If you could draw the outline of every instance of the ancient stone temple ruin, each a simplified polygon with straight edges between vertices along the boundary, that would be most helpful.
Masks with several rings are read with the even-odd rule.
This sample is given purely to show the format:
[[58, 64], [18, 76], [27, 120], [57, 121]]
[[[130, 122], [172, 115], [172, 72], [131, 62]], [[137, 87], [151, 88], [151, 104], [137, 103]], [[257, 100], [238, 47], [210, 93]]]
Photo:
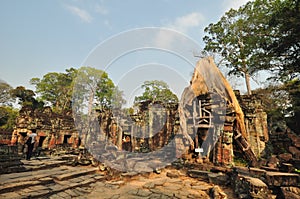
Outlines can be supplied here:
[[27, 133], [33, 129], [37, 130], [40, 148], [51, 149], [62, 145], [74, 148], [82, 146], [88, 142], [94, 142], [108, 140], [120, 150], [145, 153], [158, 150], [169, 144], [174, 139], [176, 157], [194, 157], [198, 159], [206, 159], [216, 164], [223, 165], [232, 165], [235, 155], [246, 157], [254, 165], [259, 157], [265, 153], [265, 144], [268, 140], [268, 134], [266, 113], [262, 110], [258, 95], [248, 96], [240, 95], [238, 91], [233, 91], [229, 84], [213, 62], [212, 58], [204, 58], [197, 63], [190, 85], [184, 91], [179, 104], [145, 101], [140, 104], [138, 112], [132, 115], [116, 116], [110, 110], [98, 111], [96, 116], [100, 129], [98, 135], [80, 134], [79, 130], [75, 128], [71, 112], [63, 114], [53, 113], [50, 107], [46, 107], [42, 110], [34, 110], [26, 107], [21, 110], [16, 122], [16, 127], [13, 133], [13, 141], [22, 144]]
[[181, 124], [181, 132], [185, 138], [189, 140], [189, 146], [190, 152], [194, 151], [199, 153], [199, 157], [204, 157], [217, 164], [225, 165], [229, 165], [233, 163], [234, 152], [247, 158], [249, 162], [254, 166], [257, 162], [257, 158], [263, 154], [265, 149], [265, 144], [268, 140], [267, 118], [265, 113], [261, 108], [261, 103], [256, 96], [241, 96], [238, 92], [234, 92], [229, 84], [214, 63], [212, 58], [204, 58], [197, 63], [190, 85], [185, 90], [180, 101], [179, 109]]
[[[33, 161], [23, 161], [21, 156], [13, 157], [15, 150], [2, 155], [0, 167], [2, 173], [30, 171], [30, 176], [21, 174], [18, 178], [14, 178], [20, 174], [6, 176], [9, 182], [1, 182], [0, 198], [6, 196], [39, 197], [62, 193], [59, 197], [64, 197], [66, 193], [74, 194], [71, 190], [92, 184], [102, 190], [96, 194], [113, 193], [109, 198], [119, 198], [120, 194], [113, 194], [124, 186], [124, 197], [131, 197], [154, 196], [172, 198], [223, 198], [248, 198], [299, 198], [300, 138], [287, 128], [267, 128], [267, 116], [262, 107], [260, 96], [254, 93], [250, 96], [242, 95], [238, 91], [234, 91], [215, 65], [212, 58], [203, 58], [197, 64], [189, 85], [185, 88], [180, 99], [179, 103], [169, 103], [157, 101], [144, 101], [138, 104], [138, 108], [134, 112], [125, 110], [92, 109], [82, 118], [71, 112], [60, 114], [54, 113], [50, 107], [35, 110], [29, 107], [23, 107], [18, 116], [11, 143], [8, 147], [16, 148], [15, 143], [19, 146], [19, 154], [24, 142], [24, 138], [29, 131], [36, 130], [39, 142], [37, 147], [50, 151], [55, 148], [54, 154], [50, 157], [36, 156]], [[87, 164], [75, 166], [73, 161], [79, 159], [82, 151], [88, 151], [88, 156], [93, 158], [97, 164], [88, 163], [99, 168], [87, 168]], [[53, 173], [48, 171], [58, 162], [65, 166], [55, 168]], [[47, 170], [43, 175], [37, 170], [36, 164]], [[199, 193], [196, 195], [186, 195], [189, 191]], [[71, 154], [63, 151], [66, 147], [70, 149]], [[227, 193], [223, 192], [220, 187], [226, 187]], [[16, 193], [13, 188], [22, 189]], [[141, 188], [137, 188], [136, 184], [140, 184]], [[101, 175], [94, 175], [96, 171]], [[134, 190], [129, 192], [128, 187]], [[79, 173], [83, 175], [78, 177]]]
[[52, 112], [51, 107], [46, 107], [41, 110], [35, 110], [30, 107], [25, 107], [20, 110], [19, 115], [16, 120], [16, 126], [12, 134], [12, 143], [15, 143], [19, 145], [19, 150], [21, 150], [24, 144], [24, 140], [28, 133], [34, 129], [36, 130], [38, 137], [38, 147], [45, 149], [52, 149], [58, 146], [67, 145], [75, 148], [79, 146], [79, 138], [77, 130], [75, 128], [73, 119], [71, 113], [59, 114]]

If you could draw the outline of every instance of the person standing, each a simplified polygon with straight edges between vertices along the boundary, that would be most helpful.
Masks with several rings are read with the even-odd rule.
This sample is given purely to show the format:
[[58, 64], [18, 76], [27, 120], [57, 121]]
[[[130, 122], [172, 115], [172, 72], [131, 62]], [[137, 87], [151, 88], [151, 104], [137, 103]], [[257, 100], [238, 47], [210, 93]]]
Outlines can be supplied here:
[[27, 147], [26, 160], [30, 160], [30, 159], [32, 155], [33, 149], [35, 144], [36, 138], [37, 136], [36, 131], [34, 128], [30, 134], [29, 134], [27, 139], [26, 141]]

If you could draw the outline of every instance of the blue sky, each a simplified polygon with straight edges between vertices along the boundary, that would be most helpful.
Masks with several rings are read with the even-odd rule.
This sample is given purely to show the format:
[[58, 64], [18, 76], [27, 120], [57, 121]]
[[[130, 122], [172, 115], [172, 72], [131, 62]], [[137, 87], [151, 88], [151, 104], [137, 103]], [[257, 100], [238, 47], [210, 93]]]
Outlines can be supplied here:
[[[85, 62], [92, 51], [101, 43], [122, 32], [138, 28], [149, 27], [159, 27], [173, 29], [186, 35], [203, 47], [202, 37], [205, 35], [203, 30], [208, 24], [217, 22], [224, 13], [231, 8], [235, 8], [247, 2], [247, 0], [172, 0], [159, 0], [155, 1], [145, 0], [102, 0], [98, 1], [94, 0], [28, 0], [24, 1], [10, 0], [2, 0], [0, 8], [0, 63], [1, 69], [0, 78], [14, 87], [21, 85], [34, 90], [33, 86], [29, 84], [29, 80], [34, 77], [41, 77], [49, 72], [63, 72], [69, 67], [79, 68]], [[113, 64], [109, 73], [118, 74], [119, 67], [130, 65], [134, 68], [140, 66], [146, 70], [139, 75], [140, 79], [150, 78], [147, 66], [157, 69], [157, 66], [150, 66], [153, 62], [171, 66], [178, 64], [177, 68], [186, 68], [181, 60], [173, 57], [166, 53], [154, 53], [150, 51], [142, 51], [133, 53], [121, 58]], [[164, 78], [161, 74], [168, 74], [163, 69], [157, 77], [167, 81], [172, 89], [179, 95], [182, 88], [187, 85], [177, 86], [183, 82], [188, 82], [192, 71], [191, 67], [175, 72], [173, 80]], [[109, 74], [116, 84], [127, 81], [123, 73], [118, 75]], [[135, 93], [136, 88], [132, 88], [126, 93]], [[137, 75], [126, 77], [131, 80]], [[133, 68], [128, 68], [124, 71], [131, 71]], [[155, 73], [152, 78], [156, 78]], [[176, 78], [182, 79], [177, 81]]]

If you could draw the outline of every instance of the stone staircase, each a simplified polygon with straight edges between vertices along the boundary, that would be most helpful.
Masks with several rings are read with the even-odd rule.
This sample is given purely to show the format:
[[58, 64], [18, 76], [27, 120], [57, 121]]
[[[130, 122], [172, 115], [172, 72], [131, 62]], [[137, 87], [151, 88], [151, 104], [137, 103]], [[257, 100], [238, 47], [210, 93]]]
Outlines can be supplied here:
[[0, 198], [4, 198], [6, 199], [13, 198], [15, 199], [22, 198], [81, 198], [89, 192], [89, 185], [103, 179], [104, 181], [105, 176], [96, 171], [100, 170], [95, 167], [74, 167], [62, 165], [58, 166], [59, 163], [56, 161], [50, 161], [54, 163], [52, 164], [48, 163], [38, 169], [38, 165], [37, 160], [32, 160], [32, 161], [24, 163], [24, 168], [33, 168], [30, 170], [28, 169], [24, 172], [5, 174], [0, 175]]
[[16, 172], [25, 171], [25, 167], [24, 169], [23, 164], [21, 161], [22, 157], [18, 154], [17, 150], [17, 146], [10, 145], [6, 144], [1, 144], [0, 147], [0, 174], [7, 173]]
[[[291, 173], [275, 171], [270, 171], [263, 169], [255, 168], [235, 167], [236, 175], [235, 179], [236, 185], [235, 187], [238, 189], [241, 187], [245, 188], [240, 184], [245, 184], [244, 181], [246, 181], [249, 185], [249, 190], [253, 189], [257, 193], [256, 189], [263, 190], [265, 197], [273, 197], [273, 194], [277, 195], [277, 198], [289, 198], [288, 195], [294, 194], [295, 190], [298, 195], [300, 192], [300, 175], [296, 173]], [[272, 190], [272, 195], [268, 190], [266, 189]], [[240, 189], [235, 191], [240, 192]]]

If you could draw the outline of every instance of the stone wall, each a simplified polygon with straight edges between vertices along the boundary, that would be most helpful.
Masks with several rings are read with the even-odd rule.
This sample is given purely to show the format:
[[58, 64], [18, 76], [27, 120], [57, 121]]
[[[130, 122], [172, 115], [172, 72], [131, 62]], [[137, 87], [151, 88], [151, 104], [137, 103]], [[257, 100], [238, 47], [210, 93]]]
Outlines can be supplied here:
[[237, 91], [236, 90], [236, 95], [245, 116], [245, 122], [247, 134], [247, 139], [251, 145], [251, 147], [257, 156], [258, 157], [264, 156], [265, 155], [266, 143], [268, 142], [269, 138], [268, 129], [267, 118], [267, 114], [262, 108], [262, 103], [258, 95], [254, 94], [250, 96], [248, 95], [242, 95]]
[[53, 148], [57, 145], [61, 145], [63, 144], [74, 147], [77, 147], [78, 141], [78, 133], [75, 128], [73, 119], [71, 113], [57, 114], [52, 111], [50, 107], [46, 107], [42, 110], [35, 110], [30, 107], [25, 107], [20, 110], [19, 115], [16, 119], [16, 125], [12, 134], [12, 142], [20, 145], [24, 145], [24, 139], [28, 133], [35, 129], [37, 133], [38, 146], [35, 147], [41, 147], [45, 149], [49, 149]]
[[[259, 96], [253, 95], [254, 96], [241, 95], [236, 91], [237, 98], [244, 113], [244, 119], [246, 130], [246, 137], [243, 137], [237, 130], [236, 117], [236, 113], [232, 106], [224, 101], [220, 101], [220, 95], [218, 99], [217, 93], [214, 93], [197, 96], [194, 100], [192, 107], [190, 107], [187, 114], [188, 132], [189, 136], [194, 139], [194, 148], [203, 148], [204, 152], [200, 155], [204, 154], [205, 158], [216, 164], [225, 165], [232, 165], [234, 161], [234, 153], [237, 152], [249, 159], [249, 152], [253, 151], [256, 157], [260, 157], [265, 154], [266, 142], [269, 140], [267, 124], [267, 114], [262, 109], [261, 101], [259, 100]], [[211, 146], [206, 145], [208, 139], [212, 139]], [[194, 149], [188, 152], [197, 154]], [[211, 152], [205, 152], [205, 150], [211, 150]], [[209, 114], [211, 118], [208, 117]]]

